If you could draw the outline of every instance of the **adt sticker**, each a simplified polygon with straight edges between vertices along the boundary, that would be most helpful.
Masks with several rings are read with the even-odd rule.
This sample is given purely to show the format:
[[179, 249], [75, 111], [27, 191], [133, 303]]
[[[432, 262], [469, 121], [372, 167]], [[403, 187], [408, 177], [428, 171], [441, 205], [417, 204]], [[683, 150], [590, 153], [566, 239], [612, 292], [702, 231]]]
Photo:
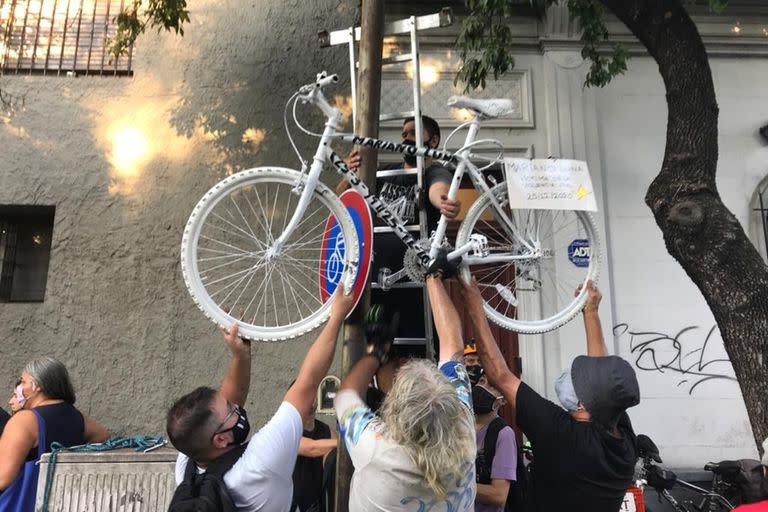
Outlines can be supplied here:
[[577, 267], [585, 268], [589, 266], [591, 254], [591, 248], [587, 239], [575, 239], [568, 247], [568, 258]]
[[[370, 210], [363, 197], [355, 191], [349, 189], [340, 196], [341, 201], [346, 207], [354, 223], [358, 238], [361, 244], [359, 265], [353, 291], [356, 305], [359, 300], [368, 278], [372, 253], [372, 239], [373, 225]], [[323, 302], [327, 301], [333, 294], [343, 275], [345, 250], [343, 233], [335, 217], [330, 216], [326, 224], [324, 240], [322, 245], [320, 261], [320, 291]]]

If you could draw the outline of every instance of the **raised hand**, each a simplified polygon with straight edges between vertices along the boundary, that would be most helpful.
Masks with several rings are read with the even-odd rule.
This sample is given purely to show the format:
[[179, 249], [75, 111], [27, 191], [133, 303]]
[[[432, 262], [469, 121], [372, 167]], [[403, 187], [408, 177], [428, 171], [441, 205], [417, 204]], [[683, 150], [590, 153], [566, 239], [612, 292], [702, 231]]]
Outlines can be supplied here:
[[360, 154], [357, 149], [353, 149], [348, 155], [345, 161], [346, 166], [353, 172], [357, 172], [360, 168], [362, 159]]
[[251, 344], [249, 340], [246, 340], [239, 336], [238, 331], [238, 323], [234, 322], [228, 330], [222, 328], [220, 329], [223, 338], [233, 355], [244, 354], [250, 354], [250, 350]]
[[[591, 279], [586, 284], [588, 294], [587, 299], [582, 312], [596, 312], [598, 309], [603, 295]], [[581, 292], [583, 287], [580, 283], [575, 292], [575, 296], [578, 296]]]
[[340, 281], [336, 288], [332, 298], [331, 314], [331, 318], [340, 321], [344, 320], [352, 309], [354, 305], [354, 293], [345, 294], [343, 282]]
[[452, 200], [448, 199], [447, 195], [442, 195], [440, 198], [439, 210], [441, 214], [445, 215], [449, 219], [455, 219], [461, 211], [461, 201], [457, 199]]

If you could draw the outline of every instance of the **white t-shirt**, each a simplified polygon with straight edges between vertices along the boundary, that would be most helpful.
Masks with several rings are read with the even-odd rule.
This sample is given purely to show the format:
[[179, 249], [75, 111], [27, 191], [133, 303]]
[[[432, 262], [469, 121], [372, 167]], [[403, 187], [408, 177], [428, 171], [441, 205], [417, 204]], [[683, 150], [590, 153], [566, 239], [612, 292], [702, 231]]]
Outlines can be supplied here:
[[[462, 473], [458, 478], [444, 483], [448, 484], [446, 498], [438, 502], [429, 488], [424, 485], [423, 476], [404, 449], [388, 438], [385, 425], [367, 406], [355, 391], [343, 390], [335, 397], [335, 407], [339, 421], [339, 430], [344, 440], [355, 469], [351, 484], [349, 510], [354, 512], [391, 511], [473, 512], [476, 491], [475, 476], [475, 453], [462, 464]], [[458, 395], [469, 409], [467, 413], [471, 415], [470, 383], [463, 364], [455, 361], [440, 363], [440, 370], [456, 387]]]
[[[243, 455], [224, 476], [223, 480], [229, 491], [235, 505], [239, 511], [287, 512], [290, 507], [293, 491], [292, 475], [303, 430], [302, 419], [296, 408], [288, 402], [283, 402], [269, 422], [253, 435]], [[181, 453], [176, 460], [175, 477], [177, 485], [182, 482], [189, 458]], [[198, 468], [200, 473], [205, 471]]]

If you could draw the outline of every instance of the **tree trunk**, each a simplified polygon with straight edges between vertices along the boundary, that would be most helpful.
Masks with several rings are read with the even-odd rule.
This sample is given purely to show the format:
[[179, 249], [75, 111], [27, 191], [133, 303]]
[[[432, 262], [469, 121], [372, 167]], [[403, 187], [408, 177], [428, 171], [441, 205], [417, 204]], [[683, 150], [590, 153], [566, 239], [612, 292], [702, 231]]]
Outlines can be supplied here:
[[768, 410], [766, 394], [768, 379], [765, 365], [768, 355], [768, 268], [732, 212], [727, 209], [720, 198], [715, 181], [718, 153], [718, 111], [711, 72], [705, 48], [695, 25], [678, 0], [601, 0], [641, 41], [658, 64], [667, 91], [668, 117], [666, 148], [662, 168], [650, 186], [645, 199], [663, 234], [667, 250], [680, 264], [702, 293], [716, 320], [742, 392], [757, 445], [768, 435]]
[[[357, 118], [354, 133], [368, 137], [378, 137], [380, 105], [382, 57], [384, 22], [384, 0], [363, 0], [361, 4], [361, 30], [359, 60], [357, 98]], [[359, 304], [344, 326], [344, 344], [342, 350], [342, 375], [344, 378], [365, 352], [366, 342], [363, 323], [363, 314], [370, 304], [370, 283], [367, 283]], [[346, 450], [343, 439], [339, 438], [337, 464], [335, 508], [336, 512], [347, 512], [351, 487], [351, 480], [354, 469], [352, 462]], [[358, 174], [370, 190], [375, 190], [375, 185], [378, 151], [367, 148], [358, 148], [363, 159]]]

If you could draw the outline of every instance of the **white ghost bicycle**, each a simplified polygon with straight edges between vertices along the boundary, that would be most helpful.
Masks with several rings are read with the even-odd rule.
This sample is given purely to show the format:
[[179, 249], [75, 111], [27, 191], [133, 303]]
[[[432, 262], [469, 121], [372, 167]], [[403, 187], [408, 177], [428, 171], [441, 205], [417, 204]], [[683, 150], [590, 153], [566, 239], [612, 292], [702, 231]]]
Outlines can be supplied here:
[[[423, 279], [429, 263], [445, 245], [447, 219], [443, 216], [429, 240], [417, 240], [407, 231], [405, 223], [357, 178], [330, 146], [334, 140], [381, 150], [429, 157], [455, 169], [448, 197], [454, 199], [466, 172], [478, 193], [459, 229], [449, 259], [463, 257], [461, 278], [476, 277], [485, 301], [485, 312], [491, 321], [509, 330], [532, 334], [556, 329], [574, 317], [586, 301], [586, 286], [574, 297], [574, 289], [597, 275], [600, 248], [592, 217], [587, 212], [564, 210], [529, 210], [509, 208], [506, 184], [482, 173], [499, 159], [486, 159], [490, 164], [478, 168], [472, 149], [489, 142], [503, 149], [498, 141], [476, 139], [482, 121], [508, 114], [515, 108], [511, 100], [481, 100], [453, 96], [448, 105], [473, 111], [476, 116], [453, 131], [468, 128], [464, 145], [454, 153], [336, 132], [343, 114], [327, 102], [322, 89], [339, 79], [321, 72], [314, 82], [301, 87], [286, 103], [286, 115], [292, 103], [295, 124], [303, 130], [296, 117], [297, 101], [316, 106], [327, 116], [311, 165], [300, 171], [279, 167], [258, 167], [239, 172], [220, 181], [198, 201], [185, 228], [180, 252], [184, 280], [196, 304], [212, 320], [223, 327], [237, 320], [242, 335], [255, 340], [281, 340], [296, 337], [321, 325], [330, 315], [330, 302], [321, 290], [321, 280], [328, 279], [352, 288], [362, 252], [353, 220], [335, 193], [319, 181], [320, 175], [329, 162], [367, 202], [373, 212], [392, 229], [407, 247], [403, 270], [389, 276], [386, 285], [403, 278]], [[576, 241], [592, 255], [576, 265], [568, 257], [568, 247]], [[330, 235], [342, 251], [326, 251]], [[334, 217], [340, 229], [329, 235], [329, 219]]]

